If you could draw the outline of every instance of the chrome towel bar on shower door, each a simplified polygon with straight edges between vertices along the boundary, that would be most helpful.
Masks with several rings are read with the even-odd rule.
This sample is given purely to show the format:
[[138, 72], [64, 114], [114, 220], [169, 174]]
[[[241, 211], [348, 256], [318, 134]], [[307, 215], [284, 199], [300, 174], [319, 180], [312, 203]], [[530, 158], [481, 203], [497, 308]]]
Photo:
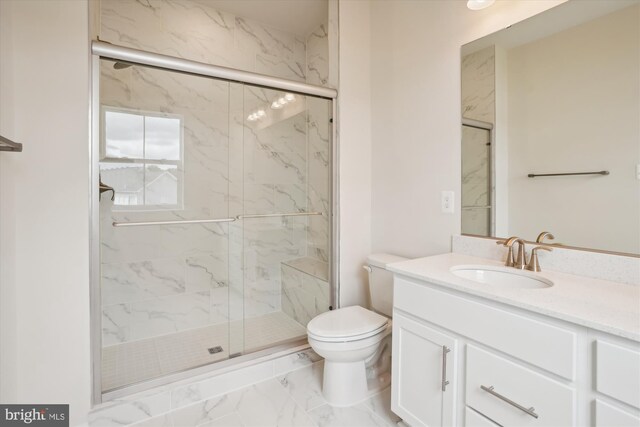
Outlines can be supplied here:
[[137, 222], [112, 222], [113, 227], [130, 227], [141, 226], [164, 225], [177, 225], [192, 224], [215, 223], [219, 223], [232, 222], [236, 221], [236, 218], [223, 218], [219, 219], [206, 219], [184, 220], [155, 221]]
[[263, 218], [275, 217], [279, 217], [302, 216], [317, 216], [322, 215], [322, 212], [295, 212], [293, 213], [284, 213], [262, 214], [240, 215], [235, 218], [240, 219]]
[[295, 212], [291, 213], [256, 214], [248, 215], [241, 215], [231, 218], [209, 219], [181, 220], [156, 221], [134, 222], [112, 222], [113, 227], [126, 227], [141, 226], [164, 225], [202, 224], [205, 223], [226, 223], [244, 219], [259, 218], [281, 217], [300, 216], [314, 216], [323, 215], [322, 212]]

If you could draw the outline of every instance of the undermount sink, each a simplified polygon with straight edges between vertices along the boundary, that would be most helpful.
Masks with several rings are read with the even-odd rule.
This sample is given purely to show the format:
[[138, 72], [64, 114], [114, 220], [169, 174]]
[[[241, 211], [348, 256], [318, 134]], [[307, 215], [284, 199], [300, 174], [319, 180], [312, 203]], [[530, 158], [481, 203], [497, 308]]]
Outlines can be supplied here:
[[483, 284], [500, 287], [509, 288], [534, 289], [545, 288], [553, 286], [553, 282], [528, 271], [524, 271], [509, 267], [503, 267], [467, 265], [456, 266], [451, 268], [451, 273], [459, 277], [477, 282]]

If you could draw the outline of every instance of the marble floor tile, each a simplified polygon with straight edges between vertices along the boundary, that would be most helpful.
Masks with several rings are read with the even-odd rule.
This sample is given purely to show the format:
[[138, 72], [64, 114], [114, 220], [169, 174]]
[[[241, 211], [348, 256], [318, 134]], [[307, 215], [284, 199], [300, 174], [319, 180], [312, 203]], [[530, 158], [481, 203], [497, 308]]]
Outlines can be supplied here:
[[209, 423], [203, 424], [197, 427], [245, 427], [245, 426], [237, 413], [233, 413], [226, 416], [220, 418]]
[[312, 365], [301, 368], [281, 376], [264, 380], [242, 388], [185, 406], [168, 413], [151, 417], [132, 426], [139, 427], [323, 427], [395, 427], [400, 418], [390, 411], [391, 389], [387, 388], [361, 403], [347, 408], [335, 408], [327, 404], [321, 393], [321, 386], [323, 362], [317, 362]]
[[393, 426], [402, 419], [391, 411], [391, 387], [387, 387], [386, 389], [370, 398], [364, 404], [369, 410], [379, 416], [382, 420]]
[[391, 427], [392, 425], [388, 424], [375, 414], [368, 409], [365, 404], [361, 404], [351, 407], [342, 408], [332, 407], [327, 404], [308, 412], [315, 423], [317, 427]]
[[196, 426], [205, 425], [222, 420], [235, 413], [237, 404], [237, 395], [232, 393], [219, 396], [173, 411], [171, 415], [174, 426], [178, 427], [183, 426]]
[[280, 383], [291, 395], [298, 404], [308, 411], [327, 403], [322, 394], [323, 362], [319, 362], [306, 367], [288, 373], [277, 378]]
[[148, 419], [131, 425], [131, 427], [177, 427], [173, 422], [170, 412], [162, 415], [154, 417]]
[[305, 410], [295, 402], [293, 398], [282, 386], [277, 380], [272, 379], [261, 383], [256, 384], [236, 392], [239, 396], [237, 405], [238, 413], [244, 425], [248, 427], [254, 426], [259, 427], [315, 427], [313, 422]]

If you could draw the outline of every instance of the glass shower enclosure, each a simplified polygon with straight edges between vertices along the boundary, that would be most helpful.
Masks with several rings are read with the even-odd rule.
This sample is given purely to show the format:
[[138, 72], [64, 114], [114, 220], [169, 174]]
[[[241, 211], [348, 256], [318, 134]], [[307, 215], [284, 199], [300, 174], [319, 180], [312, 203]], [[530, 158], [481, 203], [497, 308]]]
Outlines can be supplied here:
[[295, 92], [102, 57], [95, 60], [94, 82], [94, 165], [100, 180], [94, 203], [97, 270], [95, 274], [100, 323], [99, 374], [100, 393], [105, 394], [277, 346], [306, 340], [306, 324], [313, 316], [330, 309], [335, 291], [332, 276], [332, 99]]
[[492, 145], [492, 135], [493, 125], [489, 123], [463, 118], [462, 125], [461, 157], [462, 161], [461, 167], [462, 171], [461, 176], [462, 185], [461, 200], [462, 205], [461, 216], [461, 233], [480, 236], [494, 236], [494, 193], [492, 161], [493, 154]]

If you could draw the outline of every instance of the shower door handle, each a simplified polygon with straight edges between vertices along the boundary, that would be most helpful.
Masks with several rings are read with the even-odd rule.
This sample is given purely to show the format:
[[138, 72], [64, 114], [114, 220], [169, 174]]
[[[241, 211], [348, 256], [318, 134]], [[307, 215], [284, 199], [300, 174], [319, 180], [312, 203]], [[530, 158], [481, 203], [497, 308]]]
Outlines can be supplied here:
[[111, 197], [111, 201], [114, 201], [115, 197], [115, 191], [112, 187], [105, 184], [101, 181], [101, 177], [99, 177], [99, 200], [101, 200], [102, 193], [111, 191], [112, 193]]

